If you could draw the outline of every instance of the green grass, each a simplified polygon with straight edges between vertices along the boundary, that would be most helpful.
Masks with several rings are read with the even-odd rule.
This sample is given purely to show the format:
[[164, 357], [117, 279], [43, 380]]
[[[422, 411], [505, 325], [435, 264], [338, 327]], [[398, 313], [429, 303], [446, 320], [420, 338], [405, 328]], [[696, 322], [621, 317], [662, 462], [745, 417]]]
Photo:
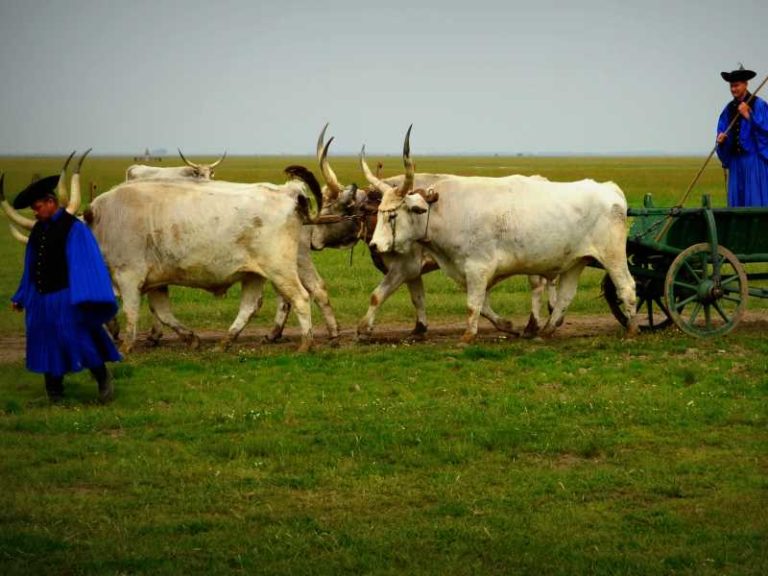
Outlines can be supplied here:
[[[289, 348], [242, 344], [223, 354], [207, 346], [196, 352], [173, 346], [143, 350], [115, 366], [117, 400], [107, 408], [95, 404], [96, 389], [87, 372], [67, 377], [64, 406], [47, 406], [40, 376], [28, 373], [20, 360], [2, 362], [0, 381], [0, 571], [4, 574], [600, 574], [758, 575], [768, 573], [768, 440], [766, 414], [768, 347], [764, 324], [750, 323], [717, 340], [696, 340], [673, 330], [625, 341], [616, 334], [560, 336], [546, 342], [486, 339], [468, 349], [444, 343], [362, 345], [332, 350], [321, 343], [313, 354], [297, 355]], [[585, 177], [616, 180], [635, 206], [651, 190], [659, 205], [674, 204], [699, 166], [699, 159], [632, 159], [438, 158], [417, 160], [422, 171], [493, 173], [494, 166], [566, 179]], [[364, 312], [370, 291], [380, 279], [360, 246], [350, 268], [348, 252], [328, 251], [315, 255], [343, 328], [350, 328]], [[195, 290], [172, 288], [174, 311], [194, 328], [225, 329], [236, 314], [238, 289], [219, 300]], [[437, 272], [427, 277], [427, 304], [432, 326], [464, 320], [464, 296]], [[280, 181], [280, 167], [304, 158], [228, 158], [218, 175], [223, 179]], [[0, 234], [0, 299], [7, 302], [21, 274], [21, 247]], [[0, 159], [8, 193], [21, 188], [33, 172], [57, 171], [59, 160]], [[494, 306], [519, 322], [527, 315], [528, 295], [525, 279], [515, 279], [494, 292]], [[591, 270], [583, 279], [570, 315], [610, 315], [599, 294], [600, 272]], [[83, 179], [97, 178], [101, 190], [118, 181], [126, 159], [88, 159]], [[410, 324], [414, 313], [403, 290], [384, 305], [379, 322]], [[7, 310], [0, 315], [0, 338], [23, 335], [23, 317]], [[341, 180], [359, 179], [352, 158], [333, 161]], [[270, 298], [250, 330], [263, 333], [270, 324], [274, 298]], [[704, 186], [722, 187], [717, 171], [707, 170]], [[396, 171], [398, 159], [384, 158], [386, 171]]]

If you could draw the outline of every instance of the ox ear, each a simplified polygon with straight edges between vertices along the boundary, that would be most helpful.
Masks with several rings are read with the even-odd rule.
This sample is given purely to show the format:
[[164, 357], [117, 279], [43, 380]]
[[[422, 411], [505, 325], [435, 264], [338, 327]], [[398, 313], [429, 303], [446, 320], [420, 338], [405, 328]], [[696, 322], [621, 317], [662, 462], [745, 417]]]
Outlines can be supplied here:
[[417, 194], [421, 196], [428, 204], [432, 204], [438, 201], [439, 197], [439, 193], [434, 191], [434, 188], [430, 188], [426, 189], [417, 189], [412, 192], [412, 194]]
[[428, 211], [429, 205], [423, 195], [418, 192], [424, 192], [420, 190], [406, 195], [404, 199], [407, 209], [412, 212], [418, 214], [422, 214]]

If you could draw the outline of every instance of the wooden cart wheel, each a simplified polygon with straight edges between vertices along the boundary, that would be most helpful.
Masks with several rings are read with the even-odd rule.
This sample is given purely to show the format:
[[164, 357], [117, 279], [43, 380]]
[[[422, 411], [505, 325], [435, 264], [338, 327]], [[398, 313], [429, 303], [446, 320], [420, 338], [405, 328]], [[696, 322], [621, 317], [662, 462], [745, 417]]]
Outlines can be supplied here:
[[[743, 266], [732, 252], [721, 246], [717, 246], [717, 253], [713, 255], [710, 243], [700, 243], [688, 247], [674, 259], [667, 273], [664, 290], [667, 308], [676, 325], [685, 332], [696, 337], [707, 337], [725, 334], [734, 328], [741, 319], [745, 310], [748, 297], [747, 277]], [[719, 274], [715, 275], [714, 262], [719, 263]]]
[[[663, 300], [663, 284], [659, 279], [635, 277], [637, 302], [636, 307], [636, 320], [641, 331], [646, 332], [658, 331], [670, 327], [673, 322]], [[602, 284], [603, 294], [612, 313], [622, 326], [627, 327], [627, 319], [622, 310], [615, 286], [607, 273], [603, 279]]]

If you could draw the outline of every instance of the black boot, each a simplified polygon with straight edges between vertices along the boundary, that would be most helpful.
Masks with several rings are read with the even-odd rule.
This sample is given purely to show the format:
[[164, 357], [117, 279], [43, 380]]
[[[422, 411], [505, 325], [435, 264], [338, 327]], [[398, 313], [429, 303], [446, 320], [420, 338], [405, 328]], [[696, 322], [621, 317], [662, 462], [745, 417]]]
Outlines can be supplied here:
[[114, 394], [113, 379], [112, 375], [104, 364], [98, 367], [89, 369], [96, 380], [98, 385], [100, 403], [106, 404], [112, 401]]
[[63, 376], [56, 376], [46, 373], [44, 376], [46, 392], [51, 403], [57, 404], [63, 400]]

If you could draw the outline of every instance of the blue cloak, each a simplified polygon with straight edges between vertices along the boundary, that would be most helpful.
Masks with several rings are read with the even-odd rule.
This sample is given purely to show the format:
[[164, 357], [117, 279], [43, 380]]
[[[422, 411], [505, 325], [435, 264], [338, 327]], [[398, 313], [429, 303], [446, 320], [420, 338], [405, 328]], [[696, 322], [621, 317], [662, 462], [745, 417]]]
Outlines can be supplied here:
[[[717, 145], [717, 154], [724, 168], [728, 169], [728, 205], [734, 207], [768, 207], [768, 103], [756, 96], [751, 103], [752, 110], [748, 121], [739, 115], [738, 126], [734, 125], [725, 142]], [[733, 117], [734, 110], [733, 103], [728, 103], [723, 110], [718, 121], [717, 134], [724, 132]]]
[[[113, 318], [118, 309], [109, 274], [95, 238], [85, 224], [78, 220], [73, 223], [66, 240], [66, 249], [69, 287], [55, 292], [40, 294], [30, 276], [34, 260], [31, 241], [27, 246], [24, 271], [19, 287], [11, 300], [22, 305], [26, 313], [26, 364], [29, 371], [57, 376], [103, 365], [107, 361], [119, 361], [121, 358], [111, 338], [104, 329], [103, 324]], [[61, 217], [63, 208], [53, 216], [53, 221]]]

